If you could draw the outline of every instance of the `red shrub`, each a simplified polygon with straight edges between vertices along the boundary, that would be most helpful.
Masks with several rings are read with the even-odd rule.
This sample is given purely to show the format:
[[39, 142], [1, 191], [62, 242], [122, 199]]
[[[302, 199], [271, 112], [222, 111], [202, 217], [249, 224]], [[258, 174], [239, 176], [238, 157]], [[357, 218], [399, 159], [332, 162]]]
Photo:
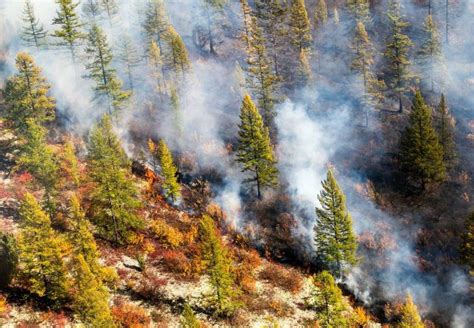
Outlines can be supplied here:
[[264, 280], [268, 281], [271, 285], [277, 286], [285, 290], [293, 293], [297, 293], [302, 287], [302, 281], [303, 279], [300, 273], [295, 270], [291, 269], [287, 269], [280, 265], [273, 264], [269, 264], [261, 271], [259, 277]]
[[122, 327], [127, 328], [142, 328], [149, 327], [151, 323], [150, 317], [146, 313], [144, 309], [130, 303], [127, 303], [121, 300], [116, 305], [112, 307], [111, 311], [114, 318]]

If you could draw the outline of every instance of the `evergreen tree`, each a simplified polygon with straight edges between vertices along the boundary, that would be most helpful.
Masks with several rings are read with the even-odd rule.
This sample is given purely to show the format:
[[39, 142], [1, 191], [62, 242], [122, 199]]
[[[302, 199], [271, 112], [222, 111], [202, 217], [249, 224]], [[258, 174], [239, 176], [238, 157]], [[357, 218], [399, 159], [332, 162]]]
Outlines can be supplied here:
[[366, 24], [370, 22], [370, 5], [369, 0], [347, 0], [347, 4], [350, 11], [354, 16], [357, 22], [362, 22]]
[[249, 89], [252, 90], [257, 100], [264, 119], [265, 124], [268, 126], [273, 126], [274, 91], [276, 79], [277, 78], [273, 75], [267, 55], [261, 28], [258, 26], [255, 17], [252, 21], [251, 37], [249, 40], [250, 46], [248, 50], [247, 69], [247, 84]]
[[109, 293], [103, 285], [100, 279], [97, 278], [88, 266], [87, 262], [82, 255], [77, 255], [73, 261], [73, 275], [74, 279], [73, 296], [73, 309], [78, 315], [83, 323], [90, 327], [117, 327], [112, 317], [108, 303]]
[[164, 70], [162, 57], [160, 49], [155, 41], [151, 41], [150, 48], [148, 53], [149, 59], [148, 63], [151, 69], [151, 76], [155, 84], [155, 87], [161, 96], [165, 92], [166, 86], [164, 74]]
[[461, 259], [462, 263], [468, 266], [469, 272], [471, 276], [474, 276], [474, 213], [471, 213], [468, 217], [466, 221], [464, 226], [464, 230], [462, 238], [462, 242], [460, 252], [461, 250]]
[[75, 11], [79, 3], [72, 0], [56, 0], [56, 2], [59, 6], [59, 10], [56, 12], [56, 16], [53, 20], [53, 25], [57, 25], [60, 27], [52, 33], [53, 36], [60, 39], [56, 45], [67, 47], [71, 54], [74, 63], [76, 60], [76, 47], [81, 40], [85, 38], [85, 34], [81, 32], [82, 25], [79, 20], [79, 18]]
[[312, 81], [313, 78], [312, 73], [311, 67], [309, 61], [306, 51], [302, 50], [300, 54], [300, 59], [298, 67], [296, 73], [296, 86], [300, 87], [304, 87], [305, 86]]
[[18, 263], [18, 253], [16, 240], [13, 235], [2, 232], [0, 232], [0, 289], [6, 288], [10, 283], [12, 279], [16, 272]]
[[317, 27], [322, 26], [326, 24], [328, 19], [328, 12], [326, 2], [325, 0], [319, 0], [317, 4], [314, 16], [315, 27]]
[[196, 317], [192, 309], [188, 303], [186, 303], [183, 310], [182, 315], [181, 323], [180, 327], [183, 328], [199, 328], [202, 326], [201, 325], [199, 321]]
[[28, 128], [27, 119], [33, 119], [36, 123], [40, 124], [44, 122], [54, 120], [55, 114], [55, 100], [48, 95], [50, 87], [46, 80], [41, 74], [41, 70], [35, 64], [32, 57], [25, 53], [19, 52], [16, 58], [16, 67], [19, 72], [9, 79], [4, 90], [4, 96], [7, 104], [6, 117], [14, 129], [21, 135]]
[[82, 6], [82, 11], [84, 15], [90, 22], [92, 26], [96, 24], [100, 18], [103, 12], [102, 8], [99, 2], [99, 0], [87, 0]]
[[247, 50], [248, 50], [250, 46], [250, 42], [252, 23], [252, 10], [249, 5], [247, 0], [240, 0], [242, 13], [244, 31], [243, 34], [243, 39], [246, 45]]
[[183, 122], [182, 117], [179, 100], [179, 96], [177, 88], [173, 85], [171, 88], [171, 96], [170, 94], [171, 105], [173, 113], [173, 121], [175, 130], [179, 140], [180, 142], [183, 135]]
[[295, 45], [297, 54], [300, 54], [302, 50], [307, 50], [310, 48], [312, 39], [310, 31], [310, 23], [304, 0], [292, 0], [290, 12], [290, 22], [289, 20], [291, 42]]
[[91, 200], [91, 217], [97, 228], [99, 233], [105, 238], [112, 241], [116, 244], [122, 244], [126, 242], [132, 231], [142, 226], [142, 222], [138, 215], [137, 210], [140, 208], [141, 204], [137, 197], [138, 193], [135, 186], [131, 181], [130, 173], [130, 164], [126, 157], [119, 140], [112, 130], [112, 123], [110, 117], [106, 115], [102, 119], [92, 130], [89, 138], [88, 147], [88, 154], [89, 174], [90, 178], [94, 184], [94, 188], [90, 196]]
[[261, 189], [268, 186], [273, 186], [277, 184], [278, 174], [276, 166], [276, 161], [274, 156], [268, 128], [264, 124], [262, 118], [249, 95], [245, 95], [241, 107], [238, 141], [237, 159], [242, 165], [242, 172], [251, 172], [254, 176], [246, 180], [246, 182], [256, 183], [257, 191], [257, 197], [261, 199]]
[[333, 174], [332, 170], [328, 170], [327, 176], [326, 180], [322, 182], [322, 189], [318, 198], [321, 207], [316, 208], [316, 223], [314, 227], [315, 239], [315, 246], [318, 257], [336, 274], [342, 277], [344, 265], [356, 264], [356, 253], [357, 243], [352, 226], [352, 219], [346, 208], [345, 197]]
[[25, 196], [20, 209], [20, 224], [21, 230], [18, 238], [19, 264], [19, 278], [28, 288], [30, 292], [42, 297], [44, 296], [57, 305], [66, 299], [68, 286], [67, 271], [65, 263], [65, 258], [69, 253], [69, 247], [65, 240], [52, 228], [50, 218], [41, 208], [34, 197], [28, 193]]
[[115, 69], [110, 66], [113, 58], [112, 53], [107, 41], [106, 36], [102, 30], [98, 25], [94, 25], [90, 31], [88, 37], [88, 43], [85, 51], [90, 62], [86, 64], [86, 68], [89, 72], [88, 77], [96, 82], [95, 92], [97, 98], [106, 98], [109, 106], [109, 113], [113, 109], [117, 110], [130, 95], [130, 93], [122, 90], [122, 81], [117, 77]]
[[21, 37], [27, 46], [34, 46], [38, 49], [45, 44], [45, 40], [47, 33], [42, 25], [36, 17], [33, 4], [32, 4], [31, 0], [26, 0], [23, 12], [23, 18], [22, 16], [23, 25]]
[[332, 275], [327, 271], [322, 271], [313, 277], [313, 286], [312, 305], [317, 312], [316, 317], [318, 324], [322, 327], [346, 327], [350, 325], [347, 319], [344, 315], [346, 308], [344, 304], [342, 293], [338, 286], [336, 284]]
[[180, 190], [180, 186], [177, 180], [177, 168], [173, 162], [173, 158], [171, 153], [163, 139], [161, 139], [158, 145], [157, 149], [157, 153], [159, 160], [162, 175], [164, 179], [162, 186], [163, 192], [166, 198], [171, 198], [174, 202], [179, 198], [181, 194]]
[[63, 185], [68, 185], [72, 187], [78, 187], [81, 179], [81, 174], [77, 157], [76, 158], [74, 143], [70, 140], [65, 143], [63, 150], [61, 154], [61, 158], [60, 167], [62, 174], [64, 180]]
[[397, 0], [392, 0], [390, 4], [390, 8], [387, 14], [390, 22], [390, 36], [386, 45], [386, 49], [384, 54], [386, 59], [386, 83], [393, 94], [397, 96], [399, 104], [399, 112], [403, 112], [403, 104], [402, 102], [404, 94], [408, 92], [411, 85], [415, 77], [414, 76], [410, 69], [409, 51], [413, 44], [408, 36], [403, 33], [404, 29], [409, 25], [403, 18], [400, 5]]
[[135, 68], [139, 66], [141, 62], [141, 58], [139, 53], [135, 45], [132, 40], [129, 36], [124, 36], [119, 44], [118, 54], [117, 58], [125, 67], [125, 71], [128, 77], [128, 83], [131, 91], [134, 92], [134, 72]]
[[442, 50], [441, 46], [440, 35], [437, 28], [431, 15], [428, 15], [424, 23], [423, 27], [424, 35], [424, 39], [420, 50], [418, 54], [422, 64], [427, 71], [430, 77], [429, 78], [431, 81], [431, 91], [435, 90], [434, 89], [434, 83], [433, 72], [437, 67], [437, 66], [441, 65], [440, 61], [442, 57]]
[[169, 61], [173, 70], [177, 73], [181, 73], [184, 78], [185, 72], [190, 68], [190, 61], [188, 57], [188, 53], [185, 45], [181, 37], [170, 24], [166, 37], [166, 39], [169, 45], [170, 53], [170, 59]]
[[202, 261], [207, 273], [209, 276], [210, 283], [213, 289], [213, 293], [209, 297], [209, 303], [214, 309], [215, 314], [220, 315], [230, 315], [239, 305], [234, 298], [240, 293], [235, 286], [235, 280], [232, 271], [232, 261], [227, 250], [223, 244], [221, 238], [216, 229], [213, 219], [205, 214], [200, 223], [199, 229], [201, 244]]
[[404, 173], [412, 180], [421, 184], [422, 191], [425, 189], [426, 183], [444, 181], [446, 174], [446, 168], [443, 162], [443, 149], [439, 142], [436, 132], [432, 125], [431, 110], [425, 103], [424, 99], [419, 90], [418, 90], [413, 100], [412, 110], [409, 119], [409, 124], [402, 135], [400, 155], [401, 167]]
[[114, 16], [118, 14], [119, 8], [117, 3], [116, 0], [100, 0], [100, 4], [102, 8], [102, 10], [106, 13], [109, 20], [110, 22], [114, 17]]
[[455, 121], [449, 112], [445, 97], [442, 93], [440, 102], [438, 106], [438, 113], [439, 117], [438, 122], [438, 132], [440, 144], [443, 149], [443, 159], [445, 164], [449, 167], [456, 158], [456, 149], [454, 128], [455, 126]]
[[413, 303], [413, 299], [409, 293], [406, 298], [405, 304], [403, 306], [401, 310], [401, 317], [400, 322], [395, 326], [398, 328], [423, 328], [425, 327], [418, 312], [417, 306]]
[[148, 7], [146, 11], [146, 15], [144, 25], [144, 29], [150, 44], [153, 40], [158, 46], [161, 54], [165, 53], [164, 52], [163, 44], [169, 25], [169, 20], [166, 13], [164, 4], [162, 0], [153, 0], [148, 3]]
[[54, 198], [56, 194], [59, 180], [58, 171], [59, 168], [56, 156], [46, 142], [46, 130], [31, 119], [27, 121], [28, 127], [24, 135], [25, 144], [21, 146], [21, 152], [17, 162], [19, 167], [27, 171], [34, 177], [36, 182], [45, 190], [45, 204], [50, 214], [53, 214], [55, 209]]

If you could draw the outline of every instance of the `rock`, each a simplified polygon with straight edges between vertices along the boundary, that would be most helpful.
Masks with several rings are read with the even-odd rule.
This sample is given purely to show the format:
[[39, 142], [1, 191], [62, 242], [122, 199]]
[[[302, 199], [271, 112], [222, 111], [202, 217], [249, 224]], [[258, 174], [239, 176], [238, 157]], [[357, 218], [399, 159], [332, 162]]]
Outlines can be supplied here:
[[125, 267], [139, 271], [142, 271], [142, 269], [138, 261], [127, 256], [123, 255], [122, 256], [122, 262]]

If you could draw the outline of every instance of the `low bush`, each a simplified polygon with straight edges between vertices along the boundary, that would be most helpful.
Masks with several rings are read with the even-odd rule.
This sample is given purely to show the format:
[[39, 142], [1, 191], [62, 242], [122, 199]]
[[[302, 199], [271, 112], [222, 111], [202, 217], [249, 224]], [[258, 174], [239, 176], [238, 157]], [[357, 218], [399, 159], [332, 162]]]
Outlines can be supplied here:
[[183, 244], [184, 238], [183, 234], [177, 229], [168, 224], [163, 220], [159, 219], [154, 221], [149, 225], [154, 234], [165, 247], [176, 248]]
[[291, 293], [296, 293], [300, 291], [302, 287], [303, 283], [303, 278], [300, 273], [295, 270], [291, 269], [287, 269], [280, 265], [272, 264], [267, 265], [260, 273], [259, 276], [260, 279], [265, 280], [271, 284]]
[[111, 310], [112, 315], [119, 325], [124, 328], [146, 328], [150, 327], [151, 321], [150, 317], [147, 314], [144, 309], [133, 304], [126, 302], [122, 300], [118, 300]]

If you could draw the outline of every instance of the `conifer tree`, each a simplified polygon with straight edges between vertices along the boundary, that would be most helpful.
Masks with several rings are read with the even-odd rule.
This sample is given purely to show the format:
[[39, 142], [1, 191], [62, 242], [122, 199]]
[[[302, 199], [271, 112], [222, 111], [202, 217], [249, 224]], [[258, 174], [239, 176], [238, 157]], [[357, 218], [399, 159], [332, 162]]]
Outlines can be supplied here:
[[323, 327], [345, 327], [349, 325], [347, 318], [344, 315], [346, 308], [344, 304], [342, 293], [338, 286], [337, 286], [333, 277], [328, 271], [322, 271], [313, 277], [313, 286], [312, 305], [317, 312], [316, 317], [320, 326]]
[[402, 136], [400, 154], [401, 168], [408, 178], [420, 184], [423, 191], [427, 183], [434, 182], [442, 182], [445, 178], [446, 172], [446, 168], [443, 162], [443, 150], [435, 130], [432, 123], [431, 110], [425, 103], [424, 99], [419, 90], [418, 90], [413, 100], [412, 108], [409, 119], [409, 124]]
[[55, 100], [49, 95], [50, 86], [41, 74], [41, 70], [35, 64], [32, 57], [25, 53], [19, 52], [16, 58], [16, 67], [19, 72], [9, 79], [4, 90], [4, 96], [7, 104], [6, 117], [13, 128], [21, 135], [27, 128], [27, 120], [32, 119], [39, 124], [49, 121], [54, 120], [55, 114]]
[[73, 261], [73, 276], [74, 280], [73, 295], [73, 310], [81, 319], [82, 323], [90, 327], [108, 327], [112, 328], [116, 326], [111, 314], [110, 309], [108, 304], [109, 294], [107, 290], [103, 285], [100, 279], [97, 278], [88, 266], [87, 262], [81, 254], [78, 254]]
[[433, 71], [441, 64], [442, 52], [440, 37], [438, 30], [431, 15], [428, 15], [425, 21], [423, 26], [424, 38], [421, 48], [418, 54], [424, 68], [428, 73], [431, 86], [431, 91], [435, 90], [434, 89], [434, 84]]
[[265, 124], [269, 127], [273, 125], [274, 93], [276, 78], [273, 74], [267, 55], [261, 28], [257, 24], [256, 18], [252, 18], [251, 36], [249, 40], [250, 46], [248, 50], [247, 63], [247, 83], [248, 89], [252, 90], [258, 102]]
[[164, 42], [165, 36], [168, 30], [169, 24], [169, 20], [166, 13], [164, 4], [162, 0], [153, 0], [148, 3], [148, 7], [146, 11], [146, 15], [144, 23], [144, 29], [149, 42], [155, 41], [159, 49], [161, 54], [164, 54]]
[[390, 8], [387, 14], [390, 22], [390, 35], [386, 45], [386, 49], [384, 54], [386, 59], [386, 84], [394, 95], [398, 98], [399, 106], [399, 112], [403, 112], [403, 102], [402, 102], [404, 94], [408, 92], [411, 85], [415, 77], [410, 69], [409, 51], [413, 44], [409, 37], [403, 33], [404, 29], [409, 25], [403, 18], [398, 0], [391, 0]]
[[250, 172], [254, 175], [245, 182], [256, 183], [257, 191], [257, 197], [261, 199], [261, 189], [265, 187], [277, 185], [278, 172], [268, 129], [264, 124], [262, 118], [249, 95], [245, 95], [241, 107], [238, 141], [237, 161], [242, 164], [242, 172]]
[[442, 93], [440, 102], [438, 106], [438, 113], [439, 117], [437, 126], [438, 128], [439, 141], [443, 150], [443, 159], [445, 164], [449, 167], [456, 158], [456, 149], [454, 129], [455, 125], [455, 121], [449, 112], [445, 97]]
[[190, 61], [188, 57], [188, 52], [184, 43], [181, 37], [171, 25], [170, 25], [167, 32], [166, 39], [168, 43], [170, 51], [170, 57], [169, 61], [173, 70], [177, 73], [182, 73], [183, 77], [190, 66]]
[[306, 51], [302, 50], [300, 54], [300, 58], [298, 67], [296, 73], [296, 86], [301, 87], [303, 87], [312, 81], [313, 78], [312, 73], [311, 67], [309, 61]]
[[85, 38], [85, 34], [81, 31], [82, 25], [76, 12], [76, 9], [79, 3], [72, 0], [56, 0], [56, 3], [60, 6], [56, 13], [56, 16], [53, 20], [53, 25], [59, 25], [58, 29], [53, 32], [52, 36], [53, 36], [59, 39], [57, 46], [67, 47], [71, 54], [74, 64], [76, 60], [76, 47], [81, 40]]
[[179, 140], [180, 142], [183, 135], [183, 122], [181, 110], [180, 105], [180, 101], [178, 91], [176, 87], [172, 85], [171, 90], [171, 96], [170, 94], [171, 105], [173, 113], [173, 121], [175, 130]]
[[300, 54], [302, 50], [307, 50], [310, 48], [312, 39], [310, 31], [310, 23], [304, 0], [292, 0], [290, 12], [290, 22], [289, 20], [291, 42], [293, 43], [296, 49], [296, 53]]
[[45, 190], [45, 204], [50, 214], [54, 213], [55, 206], [54, 201], [54, 197], [56, 194], [59, 180], [58, 171], [59, 168], [57, 159], [53, 152], [46, 142], [46, 130], [31, 119], [27, 121], [28, 127], [24, 135], [25, 144], [21, 146], [21, 152], [17, 162], [19, 167], [29, 172], [34, 177], [36, 182]]
[[98, 25], [94, 25], [91, 29], [88, 35], [88, 43], [85, 51], [89, 60], [89, 64], [86, 64], [86, 68], [89, 72], [88, 77], [96, 82], [95, 90], [96, 96], [98, 99], [106, 98], [109, 108], [109, 113], [113, 109], [117, 110], [130, 95], [130, 93], [122, 90], [122, 81], [117, 77], [116, 72], [111, 66], [112, 58], [113, 60], [112, 52], [108, 44], [105, 33], [102, 30]]
[[328, 171], [326, 180], [322, 181], [322, 189], [318, 198], [321, 207], [316, 207], [316, 222], [314, 227], [315, 239], [314, 241], [317, 255], [329, 269], [339, 276], [342, 276], [345, 265], [351, 265], [356, 263], [356, 253], [357, 243], [352, 226], [352, 219], [346, 208], [345, 196], [337, 182], [331, 169]]
[[470, 273], [471, 277], [474, 276], [474, 213], [471, 213], [467, 218], [464, 227], [464, 232], [462, 236], [462, 242], [460, 252], [461, 250], [461, 260], [462, 264], [467, 265]]
[[124, 36], [120, 42], [118, 52], [117, 58], [125, 67], [125, 71], [128, 77], [128, 83], [131, 91], [134, 92], [134, 72], [135, 68], [139, 66], [141, 62], [141, 57], [135, 45], [132, 40], [129, 36]]
[[417, 307], [414, 303], [412, 298], [409, 293], [406, 298], [405, 303], [401, 310], [401, 317], [400, 322], [395, 326], [398, 328], [423, 328], [425, 327], [419, 314]]
[[188, 303], [186, 303], [183, 310], [182, 315], [181, 323], [180, 327], [183, 328], [199, 328], [202, 326], [201, 325], [199, 321], [196, 317], [192, 309]]
[[204, 215], [200, 223], [199, 229], [201, 244], [202, 261], [210, 280], [213, 291], [208, 300], [210, 304], [214, 309], [215, 314], [220, 315], [230, 315], [239, 305], [235, 298], [240, 293], [235, 286], [235, 279], [232, 272], [232, 262], [227, 250], [223, 244], [220, 236], [217, 231], [213, 220], [210, 216]]
[[21, 230], [18, 238], [19, 278], [28, 287], [29, 291], [41, 297], [45, 296], [52, 302], [57, 305], [66, 299], [68, 286], [67, 269], [65, 263], [65, 258], [69, 253], [69, 247], [65, 240], [52, 228], [50, 218], [41, 208], [34, 197], [31, 194], [27, 193], [21, 205], [20, 212], [20, 224]]
[[357, 22], [362, 22], [366, 24], [370, 22], [370, 5], [369, 0], [347, 0], [347, 4], [349, 8], [349, 9], [354, 16]]
[[109, 20], [110, 22], [114, 17], [114, 16], [118, 14], [119, 8], [117, 3], [116, 0], [100, 0], [100, 4], [102, 8], [102, 10], [106, 13]]
[[97, 23], [101, 16], [103, 12], [102, 8], [99, 2], [99, 0], [87, 0], [82, 6], [82, 11], [84, 15], [90, 22], [92, 26]]
[[42, 25], [36, 17], [33, 4], [32, 4], [31, 0], [26, 0], [24, 7], [22, 20], [23, 24], [21, 35], [22, 40], [29, 46], [33, 45], [38, 49], [45, 44], [45, 41], [47, 33]]
[[227, 4], [228, 0], [202, 0], [207, 24], [207, 36], [209, 44], [209, 51], [213, 56], [218, 55], [215, 48], [216, 44], [214, 32], [215, 27], [216, 23], [216, 16], [221, 13], [225, 5]]
[[69, 139], [65, 144], [61, 156], [60, 167], [64, 181], [63, 184], [68, 185], [75, 187], [78, 187], [81, 179], [81, 174], [78, 160], [75, 153], [75, 148], [74, 143]]
[[150, 46], [148, 53], [149, 59], [148, 63], [151, 69], [151, 76], [155, 84], [156, 89], [160, 95], [164, 93], [166, 89], [164, 70], [162, 55], [160, 49], [155, 41], [151, 41]]
[[250, 42], [252, 23], [252, 11], [248, 3], [248, 0], [240, 0], [242, 13], [243, 24], [244, 30], [243, 35], [243, 39], [246, 45], [247, 50], [248, 50], [250, 46]]
[[179, 198], [181, 194], [180, 190], [180, 186], [177, 180], [177, 168], [174, 163], [172, 155], [165, 142], [162, 138], [158, 145], [157, 149], [157, 153], [159, 160], [162, 175], [164, 179], [162, 186], [163, 192], [166, 198], [171, 198], [174, 202]]
[[124, 244], [133, 231], [141, 226], [142, 222], [137, 212], [141, 205], [137, 197], [138, 193], [135, 186], [131, 181], [130, 172], [130, 164], [126, 157], [119, 140], [113, 131], [110, 117], [105, 115], [99, 123], [93, 128], [89, 137], [88, 150], [89, 177], [94, 183], [94, 188], [91, 193], [91, 206], [90, 211], [92, 219], [101, 235], [105, 238], [112, 241], [116, 244]]
[[6, 288], [10, 283], [12, 279], [16, 272], [18, 263], [18, 254], [17, 245], [15, 237], [11, 234], [0, 232], [0, 289]]
[[325, 0], [319, 0], [317, 4], [314, 16], [315, 27], [317, 27], [322, 26], [326, 24], [328, 19], [328, 12], [326, 2]]

